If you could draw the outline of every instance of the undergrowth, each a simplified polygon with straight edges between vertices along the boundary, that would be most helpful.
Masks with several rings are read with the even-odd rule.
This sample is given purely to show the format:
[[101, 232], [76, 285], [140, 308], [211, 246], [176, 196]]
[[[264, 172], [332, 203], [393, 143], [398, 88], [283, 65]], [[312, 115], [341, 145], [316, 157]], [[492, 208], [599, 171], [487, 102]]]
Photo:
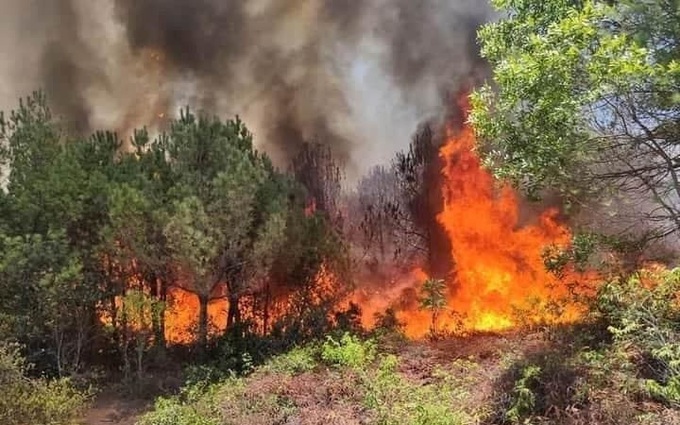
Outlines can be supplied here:
[[28, 424], [45, 425], [73, 425], [84, 408], [89, 398], [88, 393], [77, 389], [68, 379], [50, 380], [39, 378], [30, 378], [26, 376], [30, 365], [20, 356], [20, 346], [0, 343], [0, 408], [0, 423], [4, 425], [24, 425]]
[[[246, 377], [226, 376], [214, 385], [198, 379], [177, 396], [159, 400], [154, 411], [143, 418], [141, 425], [199, 425], [310, 424], [437, 425], [498, 424], [527, 425], [633, 424], [662, 425], [680, 422], [680, 271], [655, 270], [604, 282], [594, 299], [590, 314], [583, 323], [566, 326], [552, 326], [537, 332], [533, 330], [513, 336], [513, 342], [474, 361], [430, 359], [431, 363], [421, 364], [425, 353], [409, 351], [403, 341], [396, 344], [344, 334], [341, 338], [328, 337], [323, 342], [294, 348], [270, 360]], [[474, 339], [459, 339], [462, 344], [475, 344]], [[413, 345], [422, 350], [428, 344]]]
[[298, 347], [272, 359], [248, 377], [235, 377], [227, 378], [216, 384], [193, 383], [176, 396], [158, 400], [153, 411], [142, 418], [139, 425], [229, 425], [298, 423], [303, 424], [321, 423], [328, 424], [363, 423], [379, 425], [458, 425], [474, 423], [471, 416], [457, 409], [457, 405], [466, 395], [453, 377], [442, 371], [434, 372], [431, 383], [425, 384], [412, 382], [400, 373], [398, 356], [379, 353], [377, 342], [346, 334], [339, 339], [328, 338], [324, 343]]
[[627, 277], [617, 277], [603, 283], [594, 299], [590, 314], [582, 325], [554, 327], [543, 333], [548, 342], [539, 350], [527, 352], [511, 360], [502, 375], [497, 379], [493, 413], [489, 421], [498, 424], [659, 424], [680, 423], [680, 270], [649, 269], [641, 271]]

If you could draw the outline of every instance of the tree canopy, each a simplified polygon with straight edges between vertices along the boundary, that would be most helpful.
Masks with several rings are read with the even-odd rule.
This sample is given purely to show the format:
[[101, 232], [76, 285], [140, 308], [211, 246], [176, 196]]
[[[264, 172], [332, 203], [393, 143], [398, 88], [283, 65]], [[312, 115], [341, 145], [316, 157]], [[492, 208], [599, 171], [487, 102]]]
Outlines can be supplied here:
[[547, 190], [559, 191], [569, 201], [580, 201], [589, 195], [600, 194], [605, 188], [625, 191], [627, 196], [640, 200], [637, 209], [647, 201], [653, 204], [646, 212], [645, 219], [654, 225], [657, 236], [679, 231], [678, 209], [680, 194], [677, 140], [680, 133], [680, 64], [678, 52], [680, 36], [680, 16], [676, 2], [663, 0], [606, 2], [602, 1], [498, 1], [493, 2], [501, 13], [502, 19], [481, 28], [482, 53], [493, 68], [493, 83], [481, 88], [474, 93], [471, 121], [484, 142], [487, 165], [501, 178], [511, 180], [534, 196]]
[[[292, 175], [277, 170], [266, 155], [254, 149], [252, 136], [240, 119], [224, 120], [187, 110], [154, 140], [145, 129], [136, 131], [127, 150], [115, 134], [99, 132], [87, 137], [71, 136], [52, 114], [42, 93], [21, 101], [18, 109], [0, 118], [0, 155], [5, 183], [0, 195], [0, 310], [2, 339], [13, 339], [24, 346], [30, 362], [62, 376], [80, 370], [84, 361], [96, 359], [97, 353], [118, 352], [126, 372], [130, 372], [129, 355], [137, 358], [137, 374], [141, 377], [143, 353], [153, 347], [165, 347], [165, 309], [171, 305], [171, 291], [189, 292], [198, 299], [195, 337], [201, 350], [207, 348], [209, 337], [208, 303], [221, 298], [229, 308], [220, 327], [228, 332], [245, 327], [262, 334], [282, 320], [284, 332], [306, 316], [321, 300], [298, 295], [299, 291], [312, 292], [317, 285], [323, 286], [324, 296], [332, 298], [343, 290], [346, 263], [343, 243], [328, 215], [307, 211], [308, 198], [315, 188], [308, 188]], [[293, 322], [278, 305], [304, 304]], [[324, 272], [338, 282], [330, 288], [318, 278]], [[326, 321], [332, 320], [332, 311], [326, 311]]]

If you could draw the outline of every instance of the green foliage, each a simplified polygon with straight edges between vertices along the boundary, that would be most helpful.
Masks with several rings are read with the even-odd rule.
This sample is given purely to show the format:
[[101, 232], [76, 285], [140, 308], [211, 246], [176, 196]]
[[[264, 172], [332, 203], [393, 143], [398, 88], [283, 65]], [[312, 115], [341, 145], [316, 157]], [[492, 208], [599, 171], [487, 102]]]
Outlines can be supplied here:
[[439, 311], [446, 307], [446, 300], [445, 295], [446, 285], [444, 279], [436, 279], [430, 278], [425, 281], [423, 285], [421, 299], [420, 298], [421, 308], [432, 311]]
[[469, 418], [459, 410], [455, 410], [455, 402], [460, 400], [466, 395], [464, 391], [458, 388], [460, 383], [450, 379], [444, 379], [448, 375], [438, 376], [440, 382], [424, 386], [415, 385], [402, 377], [397, 371], [398, 363], [397, 356], [388, 355], [382, 357], [375, 373], [368, 374], [364, 379], [365, 390], [364, 403], [375, 415], [373, 424], [382, 425], [412, 424], [417, 425], [455, 425], [469, 423]]
[[[122, 367], [127, 376], [134, 363], [139, 377], [150, 352], [162, 353], [165, 346], [163, 305], [173, 285], [197, 294], [200, 301], [198, 339], [202, 348], [209, 349], [207, 304], [214, 295], [229, 297], [228, 330], [223, 340], [215, 341], [217, 370], [244, 372], [271, 353], [323, 335], [336, 325], [330, 312], [345, 286], [349, 261], [341, 235], [324, 214], [305, 214], [305, 189], [295, 176], [279, 172], [253, 145], [252, 136], [238, 118], [228, 121], [184, 111], [165, 133], [152, 140], [146, 130], [136, 131], [132, 140], [133, 152], [121, 152], [122, 143], [111, 133], [98, 132], [89, 137], [72, 136], [51, 113], [41, 92], [21, 101], [18, 109], [0, 118], [0, 162], [3, 173], [0, 194], [0, 336], [23, 343], [28, 357], [40, 371], [63, 376], [81, 372], [87, 361], [102, 361], [112, 368]], [[324, 172], [312, 161], [304, 166], [309, 177]], [[290, 313], [281, 318], [276, 310], [281, 302], [290, 302]], [[247, 328], [245, 317], [263, 326]], [[317, 279], [323, 269], [329, 278]], [[357, 319], [348, 313], [347, 324]]]
[[7, 319], [10, 335], [4, 335], [25, 344], [28, 358], [42, 371], [63, 375], [79, 372], [82, 365], [94, 327], [96, 303], [103, 297], [98, 288], [102, 281], [98, 268], [97, 247], [100, 241], [98, 233], [105, 218], [106, 177], [114, 161], [115, 152], [119, 145], [114, 137], [102, 134], [68, 143], [58, 123], [54, 121], [43, 95], [38, 93], [20, 103], [19, 109], [0, 119], [0, 142], [4, 147], [2, 161], [10, 171], [6, 185], [0, 193], [0, 290], [0, 316]]
[[265, 366], [265, 370], [269, 370], [274, 372], [283, 373], [294, 375], [313, 371], [318, 365], [317, 359], [319, 355], [319, 350], [314, 346], [308, 345], [301, 347], [295, 347], [286, 353], [276, 356], [267, 362]]
[[185, 288], [197, 294], [201, 303], [199, 315], [199, 342], [204, 348], [207, 343], [207, 303], [218, 284], [227, 281], [231, 307], [229, 314], [229, 324], [238, 320], [238, 304], [241, 293], [247, 289], [248, 280], [269, 252], [268, 247], [275, 249], [279, 245], [264, 243], [280, 230], [283, 221], [271, 207], [271, 198], [261, 199], [261, 191], [266, 180], [273, 178], [274, 172], [265, 156], [260, 155], [252, 146], [252, 137], [239, 119], [223, 122], [215, 118], [198, 117], [185, 110], [179, 120], [173, 123], [169, 134], [158, 142], [166, 154], [175, 185], [168, 193], [174, 200], [168, 214], [163, 233], [168, 242], [170, 262], [175, 263], [179, 273], [185, 273], [191, 283]]
[[0, 344], [0, 385], [3, 394], [0, 398], [0, 422], [7, 425], [43, 424], [48, 425], [75, 425], [79, 416], [86, 404], [88, 397], [85, 393], [75, 389], [67, 379], [48, 381], [43, 379], [26, 377], [27, 365], [19, 353], [18, 347], [4, 344]]
[[0, 311], [6, 315], [7, 334], [4, 338], [13, 338], [31, 347], [46, 345], [54, 348], [47, 353], [51, 358], [37, 358], [33, 360], [54, 364], [59, 375], [79, 370], [88, 323], [88, 314], [87, 303], [95, 299], [96, 293], [84, 281], [81, 262], [68, 245], [65, 235], [61, 232], [51, 232], [46, 235], [31, 235], [0, 238], [0, 250], [3, 254], [0, 260]]
[[138, 423], [142, 425], [163, 425], [167, 424], [188, 425], [215, 425], [219, 424], [240, 425], [248, 423], [257, 424], [284, 423], [294, 410], [284, 397], [277, 394], [264, 391], [249, 391], [243, 378], [228, 377], [217, 383], [197, 382], [184, 387], [178, 396], [166, 398], [160, 398], [156, 403], [153, 411], [144, 415]]
[[133, 348], [135, 355], [137, 384], [141, 384], [144, 372], [144, 356], [147, 351], [152, 346], [153, 338], [153, 324], [159, 321], [165, 310], [165, 303], [162, 302], [139, 290], [130, 290], [122, 297], [119, 314], [122, 319], [124, 326], [122, 338], [124, 339], [122, 348], [124, 360], [124, 373], [126, 378], [129, 378], [130, 368], [130, 364], [128, 348]]
[[221, 423], [213, 416], [214, 412], [204, 410], [205, 406], [201, 405], [197, 407], [195, 404], [187, 403], [182, 401], [178, 398], [159, 398], [155, 403], [153, 411], [143, 416], [138, 423], [140, 425], [218, 425]]
[[219, 385], [206, 381], [199, 380], [187, 383], [176, 396], [160, 397], [155, 401], [153, 410], [144, 415], [137, 423], [141, 425], [167, 425], [171, 424], [184, 425], [221, 425], [220, 414], [218, 407], [218, 397], [221, 387], [237, 389], [241, 387], [241, 381], [231, 378], [224, 378]]
[[542, 189], [558, 190], [568, 199], [580, 198], [603, 187], [606, 183], [619, 183], [615, 188], [644, 193], [664, 208], [671, 218], [674, 210], [669, 198], [677, 199], [677, 190], [663, 181], [650, 179], [652, 175], [675, 175], [672, 164], [665, 160], [676, 155], [673, 146], [678, 134], [677, 94], [680, 87], [680, 70], [677, 53], [680, 36], [676, 5], [672, 2], [655, 0], [642, 2], [629, 1], [613, 2], [593, 0], [574, 2], [561, 0], [527, 1], [498, 0], [493, 2], [504, 18], [483, 27], [479, 33], [483, 55], [493, 66], [494, 87], [485, 86], [473, 94], [471, 121], [485, 144], [486, 162], [498, 176], [522, 186], [529, 194], [538, 195]]
[[109, 186], [108, 201], [108, 223], [102, 230], [102, 241], [100, 249], [114, 261], [129, 269], [135, 268], [150, 272], [163, 270], [167, 259], [167, 243], [162, 232], [166, 219], [166, 212], [157, 206], [155, 196], [150, 187], [150, 182], [141, 181], [135, 182], [114, 183]]
[[512, 393], [512, 402], [510, 407], [505, 414], [506, 418], [512, 423], [518, 424], [524, 418], [533, 413], [536, 406], [536, 396], [533, 389], [536, 379], [541, 375], [541, 367], [531, 365], [524, 368], [521, 373], [521, 377], [516, 381]]
[[[458, 375], [473, 372], [477, 366], [468, 362], [457, 362], [452, 365], [457, 371], [434, 369], [426, 383], [413, 381], [399, 372], [399, 359], [393, 355], [380, 355], [380, 362], [356, 361], [345, 361], [361, 357], [352, 353], [363, 350], [356, 347], [368, 345], [352, 338], [347, 338], [343, 347], [354, 347], [351, 353], [338, 353], [337, 343], [326, 349], [334, 352], [332, 362], [336, 367], [329, 369], [316, 367], [316, 359], [325, 349], [314, 345], [295, 349], [272, 360], [246, 377], [225, 379], [215, 385], [199, 382], [190, 385], [182, 390], [180, 396], [161, 400], [153, 411], [143, 418], [141, 425], [165, 424], [175, 416], [178, 424], [267, 424], [301, 422], [317, 423], [322, 419], [342, 423], [348, 412], [363, 423], [379, 425], [458, 425], [478, 423], [471, 412], [466, 411], [460, 406], [467, 400], [469, 381]], [[371, 344], [369, 350], [374, 352], [377, 348]], [[196, 422], [199, 418], [207, 422]]]
[[680, 406], [680, 331], [677, 325], [680, 321], [680, 301], [678, 297], [680, 290], [680, 268], [671, 270], [649, 270], [639, 272], [627, 279], [615, 279], [603, 285], [598, 296], [598, 305], [599, 311], [609, 323], [609, 329], [618, 345], [625, 349], [638, 351], [640, 373], [643, 377], [642, 387], [655, 398]]
[[544, 263], [547, 270], [559, 277], [563, 278], [570, 265], [577, 271], [582, 272], [587, 270], [590, 259], [595, 252], [601, 242], [601, 237], [591, 233], [579, 233], [574, 236], [568, 248], [552, 246], [545, 250], [543, 254]]
[[131, 290], [121, 299], [121, 312], [125, 317], [131, 327], [138, 329], [140, 334], [147, 333], [146, 338], [150, 338], [151, 327], [153, 320], [163, 314], [165, 307], [164, 303], [153, 298], [141, 291], [137, 290]]
[[446, 282], [442, 279], [438, 279], [430, 278], [425, 281], [421, 290], [420, 301], [420, 308], [431, 312], [432, 318], [430, 329], [431, 337], [436, 338], [437, 336], [437, 322], [439, 315], [447, 306], [446, 293]]
[[357, 369], [365, 367], [375, 359], [376, 349], [375, 343], [372, 340], [362, 341], [358, 338], [346, 332], [339, 341], [330, 336], [328, 336], [322, 346], [321, 353], [321, 358], [326, 362], [335, 365], [342, 366], [346, 366]]
[[[196, 197], [192, 196], [182, 200], [175, 205], [175, 210], [165, 230], [165, 234], [170, 242], [170, 246], [175, 254], [175, 259], [194, 274], [194, 278], [197, 282], [195, 290], [203, 294], [212, 290], [213, 268], [212, 264], [219, 255], [221, 246], [225, 243], [226, 238], [221, 229], [212, 223], [201, 201]], [[203, 283], [207, 278], [208, 282]], [[198, 285], [208, 285], [203, 287]]]

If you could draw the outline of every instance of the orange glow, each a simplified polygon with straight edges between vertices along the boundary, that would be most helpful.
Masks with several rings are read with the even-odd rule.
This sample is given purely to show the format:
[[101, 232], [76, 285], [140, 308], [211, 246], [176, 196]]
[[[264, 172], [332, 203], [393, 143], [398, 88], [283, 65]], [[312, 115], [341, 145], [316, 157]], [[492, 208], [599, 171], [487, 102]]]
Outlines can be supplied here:
[[[438, 218], [451, 242], [453, 259], [456, 265], [455, 281], [449, 284], [449, 308], [463, 316], [466, 328], [479, 331], [499, 331], [516, 326], [516, 309], [528, 310], [530, 318], [537, 321], [547, 319], [540, 310], [549, 302], [570, 296], [566, 282], [571, 279], [587, 281], [588, 277], [571, 275], [560, 280], [546, 270], [542, 254], [547, 246], [569, 247], [571, 234], [567, 227], [559, 223], [557, 209], [547, 209], [534, 223], [519, 225], [519, 207], [516, 193], [508, 186], [498, 187], [490, 173], [483, 168], [476, 152], [476, 140], [472, 130], [466, 126], [457, 136], [450, 135], [440, 154], [445, 162], [443, 173], [444, 208]], [[577, 319], [582, 312], [575, 306], [568, 305], [556, 321], [570, 322]]]
[[[167, 342], [173, 344], [183, 344], [195, 342], [197, 334], [199, 309], [199, 301], [197, 296], [191, 293], [178, 288], [173, 288], [168, 291], [168, 296], [167, 307], [165, 313], [165, 334]], [[210, 302], [208, 306], [208, 327], [209, 335], [217, 334], [226, 328], [228, 304], [226, 298], [220, 298]]]
[[[575, 284], [579, 291], [588, 291], [589, 283], [594, 281], [592, 274], [567, 273], [561, 280], [545, 269], [543, 251], [550, 246], [565, 248], [569, 246], [571, 238], [570, 230], [558, 220], [558, 210], [549, 208], [529, 223], [520, 223], [518, 196], [510, 186], [500, 184], [482, 165], [476, 150], [476, 140], [472, 128], [465, 127], [458, 132], [448, 131], [446, 142], [439, 151], [443, 166], [441, 177], [443, 209], [437, 218], [450, 241], [452, 258], [455, 265], [446, 286], [447, 307], [439, 313], [437, 328], [443, 331], [501, 331], [513, 328], [523, 323], [549, 322], [568, 323], [579, 319], [583, 313], [582, 307], [569, 300], [569, 285]], [[418, 298], [421, 286], [427, 277], [422, 271], [417, 271], [389, 289], [354, 294], [354, 299], [363, 309], [363, 324], [370, 327], [374, 324], [373, 315], [392, 305], [398, 312], [398, 317], [405, 325], [405, 333], [411, 337], [422, 337], [430, 331], [432, 318], [431, 313], [420, 308]], [[560, 301], [561, 310], [548, 312], [552, 301]]]
[[[376, 325], [378, 315], [383, 314], [389, 307], [399, 311], [399, 319], [405, 321], [410, 327], [410, 334], [419, 334], [417, 321], [413, 315], [419, 316], [417, 294], [414, 289], [428, 277], [421, 269], [416, 269], [409, 273], [396, 278], [388, 284], [381, 282], [370, 283], [364, 280], [359, 288], [352, 294], [350, 301], [360, 306], [362, 315], [361, 319], [363, 328], [371, 329]], [[426, 333], [429, 325], [429, 316], [425, 313], [421, 313], [426, 328], [422, 334]], [[406, 318], [405, 311], [409, 312]]]
[[[198, 324], [199, 302], [196, 295], [179, 288], [170, 288], [168, 292], [166, 305], [164, 310], [165, 330], [164, 334], [167, 342], [171, 344], [188, 344], [196, 341]], [[223, 332], [226, 327], [228, 301], [222, 297], [210, 302], [208, 306], [209, 335], [215, 335]], [[101, 310], [100, 315], [101, 323], [111, 326], [112, 322], [111, 315], [107, 310]], [[116, 308], [120, 310], [122, 298], [118, 295], [115, 299]], [[137, 330], [141, 325], [134, 323], [127, 323], [131, 328]], [[151, 326], [151, 316], [146, 319], [144, 327]]]

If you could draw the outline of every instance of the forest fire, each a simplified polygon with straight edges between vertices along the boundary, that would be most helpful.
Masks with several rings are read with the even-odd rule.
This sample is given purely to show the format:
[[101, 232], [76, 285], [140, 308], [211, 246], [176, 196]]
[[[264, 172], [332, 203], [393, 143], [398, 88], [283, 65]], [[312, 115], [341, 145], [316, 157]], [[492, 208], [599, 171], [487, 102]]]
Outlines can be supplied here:
[[[178, 288], [173, 288], [169, 291], [168, 298], [168, 303], [165, 313], [165, 337], [168, 342], [174, 344], [185, 344], [195, 342], [195, 331], [198, 326], [198, 318], [199, 302], [197, 297], [193, 294]], [[223, 298], [218, 298], [209, 303], [208, 310], [209, 332], [214, 333], [224, 329], [226, 325], [228, 304], [227, 300]]]
[[[519, 197], [510, 186], [499, 184], [482, 165], [476, 150], [476, 140], [472, 128], [465, 127], [459, 131], [449, 130], [446, 143], [440, 148], [442, 209], [436, 218], [449, 241], [454, 267], [445, 279], [446, 306], [437, 315], [437, 328], [442, 331], [464, 332], [477, 331], [503, 331], [525, 324], [542, 322], [563, 323], [576, 321], [583, 314], [582, 307], [570, 300], [571, 290], [588, 290], [592, 277], [587, 273], [568, 272], [559, 278], [545, 268], [544, 251], [550, 247], [567, 248], [571, 241], [571, 231], [558, 220], [558, 209], [550, 208], [527, 222], [521, 222]], [[363, 327], [370, 328], [376, 325], [376, 316], [391, 308], [402, 323], [408, 336], [419, 339], [432, 331], [432, 312], [420, 305], [421, 287], [429, 277], [422, 268], [414, 268], [411, 272], [393, 273], [398, 276], [390, 282], [371, 282], [369, 278], [359, 283], [350, 300], [361, 307]], [[189, 343], [195, 338], [191, 328], [196, 326], [198, 303], [195, 295], [174, 289], [170, 294], [166, 319], [166, 338], [173, 343]], [[208, 310], [212, 330], [224, 330], [227, 300], [212, 301]], [[315, 288], [319, 291], [329, 291], [326, 274], [320, 271]], [[312, 216], [317, 209], [312, 201], [305, 209], [305, 216]]]
[[[527, 309], [535, 320], [548, 319], [540, 316], [548, 303], [569, 296], [566, 282], [571, 276], [560, 280], [546, 269], [543, 257], [544, 249], [550, 246], [567, 247], [572, 237], [569, 229], [557, 222], [557, 209], [546, 210], [534, 223], [520, 226], [518, 200], [514, 191], [506, 185], [497, 190], [493, 177], [481, 167], [480, 159], [475, 152], [475, 138], [472, 129], [466, 128], [455, 137], [450, 136], [441, 153], [446, 165], [443, 171], [444, 183], [444, 207], [439, 219], [451, 242], [456, 269], [454, 281], [450, 283], [449, 308], [463, 316], [466, 328], [482, 331], [496, 331], [510, 328], [516, 324], [515, 309]], [[557, 321], [572, 321], [580, 315], [576, 306], [567, 306]]]
[[[437, 327], [444, 331], [503, 331], [525, 323], [545, 322], [562, 323], [576, 321], [583, 312], [580, 306], [569, 300], [570, 290], [574, 289], [587, 291], [593, 279], [587, 274], [568, 273], [560, 279], [546, 269], [543, 254], [548, 247], [567, 248], [571, 240], [570, 230], [558, 221], [558, 209], [547, 209], [531, 223], [520, 224], [518, 196], [510, 186], [500, 185], [482, 165], [476, 150], [476, 139], [472, 129], [466, 125], [460, 132], [448, 131], [446, 142], [440, 150], [440, 157], [444, 165], [441, 175], [442, 185], [443, 209], [437, 218], [450, 243], [454, 269], [446, 281], [446, 307], [439, 315]], [[428, 276], [419, 268], [389, 290], [371, 295], [364, 292], [355, 295], [354, 301], [362, 306], [364, 311], [363, 324], [371, 326], [376, 321], [372, 316], [382, 308], [392, 305], [410, 337], [422, 337], [431, 330], [432, 315], [418, 302], [420, 288]]]
[[[177, 287], [168, 288], [167, 300], [163, 306], [164, 336], [167, 342], [171, 344], [190, 344], [195, 342], [198, 323], [199, 300], [194, 294]], [[228, 304], [227, 300], [223, 298], [216, 298], [209, 303], [208, 308], [209, 334], [217, 334], [225, 329]], [[140, 316], [125, 318], [126, 324], [138, 331], [151, 333], [151, 313], [144, 309]], [[110, 311], [103, 309], [100, 313], [100, 320], [105, 324], [111, 326], [113, 321]], [[118, 317], [123, 313], [123, 297], [119, 296], [115, 300], [115, 306]], [[145, 296], [149, 294], [144, 292]]]
[[[423, 177], [429, 180], [439, 179], [432, 193], [441, 202], [427, 214], [433, 220], [435, 232], [446, 240], [445, 250], [430, 245], [429, 250], [452, 261], [437, 271], [428, 266], [397, 269], [396, 264], [384, 277], [369, 273], [368, 277], [354, 270], [358, 287], [348, 299], [361, 308], [363, 327], [376, 327], [378, 316], [390, 309], [405, 326], [405, 334], [416, 339], [436, 330], [447, 332], [502, 331], [528, 324], [573, 322], [583, 315], [582, 306], [573, 301], [572, 293], [588, 290], [593, 279], [589, 274], [563, 270], [560, 276], [547, 270], [544, 255], [547, 248], [568, 249], [572, 238], [569, 228], [558, 220], [559, 211], [554, 207], [520, 220], [520, 198], [513, 188], [497, 181], [483, 166], [477, 153], [475, 134], [469, 126], [458, 130], [448, 129], [445, 143], [439, 148], [436, 172]], [[256, 332], [267, 333], [276, 321], [295, 312], [294, 304], [324, 305], [330, 318], [335, 312], [331, 306], [347, 287], [335, 271], [322, 266], [309, 281], [294, 283], [305, 290], [298, 294], [284, 283], [272, 281], [253, 282], [240, 294], [239, 317], [248, 321]], [[165, 338], [171, 344], [188, 344], [196, 341], [200, 307], [198, 295], [171, 284], [168, 289], [164, 315]], [[218, 335], [226, 329], [229, 303], [225, 291], [215, 289], [207, 311], [207, 334]], [[441, 278], [438, 306], [423, 305], [423, 288], [429, 273], [435, 278]], [[314, 194], [303, 206], [302, 216], [305, 220], [329, 212], [318, 205]], [[340, 303], [336, 309], [347, 307], [346, 303]], [[461, 105], [460, 110], [467, 111], [467, 105]]]

